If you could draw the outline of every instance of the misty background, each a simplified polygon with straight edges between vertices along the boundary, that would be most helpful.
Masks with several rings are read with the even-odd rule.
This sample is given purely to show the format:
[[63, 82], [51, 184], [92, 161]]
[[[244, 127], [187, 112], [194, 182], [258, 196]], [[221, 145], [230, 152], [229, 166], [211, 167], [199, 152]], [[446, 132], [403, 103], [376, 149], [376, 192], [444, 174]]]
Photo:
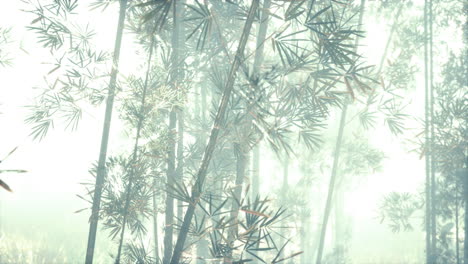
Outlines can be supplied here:
[[[90, 210], [75, 212], [91, 206], [78, 197], [87, 192], [81, 183], [95, 181], [88, 171], [97, 160], [100, 146], [105, 107], [105, 102], [95, 106], [83, 105], [82, 116], [76, 129], [66, 129], [66, 124], [57, 121], [42, 140], [34, 140], [31, 134], [32, 125], [24, 122], [31, 110], [27, 106], [36, 104], [41, 88], [50, 76], [54, 60], [50, 50], [41, 46], [37, 34], [27, 28], [36, 17], [27, 11], [32, 5], [22, 1], [5, 1], [0, 9], [0, 24], [2, 29], [10, 28], [8, 43], [1, 47], [1, 52], [10, 54], [11, 64], [0, 68], [0, 160], [17, 147], [16, 151], [0, 164], [2, 170], [27, 170], [26, 174], [2, 173], [0, 178], [12, 188], [13, 192], [0, 191], [0, 249], [27, 255], [28, 263], [47, 263], [33, 260], [41, 254], [54, 263], [83, 263], [86, 252], [89, 224]], [[421, 46], [410, 62], [417, 68], [405, 91], [400, 93], [404, 98], [404, 128], [398, 136], [388, 128], [384, 122], [378, 122], [371, 128], [365, 129], [357, 122], [350, 122], [343, 142], [363, 142], [384, 156], [375, 168], [367, 168], [359, 175], [349, 175], [337, 189], [342, 193], [338, 224], [347, 237], [346, 263], [425, 263], [425, 249], [424, 214], [416, 212], [411, 217], [413, 228], [396, 232], [382, 218], [381, 207], [385, 196], [393, 192], [424, 195], [426, 162], [417, 143], [424, 128], [424, 57]], [[288, 158], [288, 188], [295, 190], [301, 187], [311, 213], [307, 237], [316, 237], [325, 205], [341, 111], [338, 106], [330, 109], [325, 126], [320, 132], [322, 142], [316, 150], [310, 151], [303, 147], [294, 147], [295, 153]], [[367, 65], [379, 65], [396, 15], [378, 15], [384, 2], [392, 5], [405, 4], [400, 27], [407, 26], [404, 20], [416, 17], [422, 22], [423, 1], [368, 1], [361, 29], [365, 32], [357, 50]], [[80, 1], [73, 15], [68, 16], [70, 24], [84, 29], [88, 23], [95, 33], [92, 38], [92, 48], [113, 52], [119, 9], [118, 0], [103, 11], [99, 8], [90, 11], [89, 4], [94, 1]], [[275, 206], [281, 204], [284, 167], [283, 161], [263, 140], [259, 144], [261, 149], [259, 194], [271, 197]], [[119, 76], [140, 75], [146, 68], [146, 51], [139, 45], [138, 38], [127, 29], [124, 33], [119, 68]], [[460, 28], [447, 26], [436, 34], [434, 63], [437, 72], [434, 82], [443, 81], [440, 69], [453, 49], [458, 54], [464, 47]], [[133, 130], [125, 130], [126, 123], [116, 110], [113, 114], [109, 143], [108, 156], [128, 152], [133, 143]], [[97, 236], [96, 263], [111, 263], [116, 245], [101, 228]], [[325, 254], [331, 254], [335, 238], [336, 221], [333, 208], [328, 225]], [[299, 240], [300, 232], [291, 228], [288, 252], [303, 251]], [[395, 62], [404, 43], [400, 39], [391, 44], [387, 61]], [[316, 163], [308, 186], [303, 185], [304, 162]], [[356, 102], [350, 105], [348, 120], [361, 111]], [[300, 221], [292, 217], [281, 224], [293, 227]], [[341, 160], [354, 155], [346, 152], [350, 147], [344, 147]], [[198, 95], [198, 91], [189, 91], [189, 100]], [[162, 233], [164, 218], [162, 212], [159, 216]], [[214, 111], [218, 103], [210, 103], [210, 111]], [[251, 1], [238, 1], [248, 8]], [[351, 3], [358, 11], [359, 0]], [[300, 264], [300, 256], [290, 260]], [[302, 263], [315, 263], [315, 258], [307, 260]], [[448, 39], [453, 39], [446, 44], [438, 44]], [[274, 52], [269, 46], [268, 51], [273, 57]], [[422, 24], [415, 27], [421, 32]], [[150, 245], [151, 238], [144, 241]], [[158, 243], [164, 244], [161, 236]], [[233, 49], [238, 45], [234, 42]]]

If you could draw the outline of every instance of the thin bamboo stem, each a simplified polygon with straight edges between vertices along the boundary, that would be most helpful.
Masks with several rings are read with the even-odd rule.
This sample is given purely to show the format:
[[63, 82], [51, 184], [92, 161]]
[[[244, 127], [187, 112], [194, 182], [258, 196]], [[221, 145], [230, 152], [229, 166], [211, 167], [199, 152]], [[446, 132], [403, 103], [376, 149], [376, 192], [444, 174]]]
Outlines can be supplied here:
[[184, 246], [189, 230], [190, 225], [194, 214], [197, 203], [199, 202], [209, 165], [216, 146], [219, 133], [225, 114], [235, 80], [236, 74], [240, 66], [243, 55], [251, 29], [256, 11], [259, 4], [259, 0], [253, 0], [239, 43], [235, 58], [231, 67], [223, 94], [218, 109], [206, 149], [205, 150], [199, 170], [197, 174], [195, 185], [192, 189], [191, 199], [192, 203], [189, 204], [186, 212], [184, 218], [175, 247], [170, 264], [179, 264], [184, 250]]
[[85, 263], [88, 264], [92, 264], [94, 255], [95, 246], [99, 216], [101, 198], [106, 172], [106, 164], [108, 145], [112, 115], [115, 93], [117, 77], [119, 70], [119, 62], [124, 25], [127, 5], [127, 0], [120, 0], [120, 7], [114, 51], [113, 61], [109, 84], [108, 96], [107, 96], [105, 113], [98, 164], [92, 208], [92, 213], [90, 219], [90, 225]]
[[130, 171], [128, 183], [126, 193], [126, 197], [124, 209], [124, 217], [123, 217], [121, 234], [119, 242], [118, 251], [115, 263], [120, 264], [122, 245], [123, 247], [125, 232], [126, 228], [128, 219], [128, 212], [130, 204], [131, 199], [131, 195], [135, 170], [136, 163], [138, 159], [138, 148], [141, 131], [143, 126], [145, 106], [146, 102], [146, 98], [148, 87], [149, 75], [151, 68], [151, 62], [153, 54], [154, 37], [152, 37], [150, 46], [150, 50], [148, 59], [147, 64], [147, 69], [145, 78], [144, 85], [139, 113], [139, 118], [137, 126], [135, 141], [134, 147], [132, 155], [132, 161], [130, 165]]

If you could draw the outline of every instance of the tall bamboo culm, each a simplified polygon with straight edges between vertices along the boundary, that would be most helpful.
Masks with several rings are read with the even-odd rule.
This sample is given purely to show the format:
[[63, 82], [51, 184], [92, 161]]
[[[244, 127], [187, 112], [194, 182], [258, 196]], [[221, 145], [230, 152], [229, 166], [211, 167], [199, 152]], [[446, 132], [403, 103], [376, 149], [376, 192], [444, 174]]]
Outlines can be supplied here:
[[115, 43], [114, 48], [113, 62], [110, 77], [108, 95], [107, 97], [104, 121], [97, 171], [94, 195], [93, 198], [92, 211], [90, 219], [90, 227], [88, 237], [87, 249], [85, 263], [87, 264], [91, 264], [93, 261], [98, 223], [101, 198], [106, 172], [105, 162], [106, 164], [107, 153], [111, 122], [114, 100], [116, 84], [117, 79], [120, 54], [127, 4], [127, 0], [120, 0], [120, 9]]
[[[348, 105], [347, 99], [346, 98], [343, 104], [339, 127], [338, 136], [336, 141], [334, 158], [333, 162], [331, 175], [328, 190], [326, 203], [321, 227], [321, 231], [319, 235], [319, 244], [317, 253], [316, 264], [321, 264], [324, 248], [328, 221], [331, 210], [333, 196], [337, 174], [339, 162], [340, 153], [344, 131], [344, 129], [346, 122], [346, 117]], [[362, 24], [365, 7], [365, 0], [361, 0], [360, 7], [360, 13], [358, 26], [358, 30], [360, 30]], [[359, 37], [355, 42], [355, 50], [357, 50]]]
[[231, 95], [237, 71], [242, 61], [243, 55], [251, 29], [257, 9], [259, 5], [259, 0], [253, 0], [239, 43], [237, 51], [227, 79], [225, 87], [218, 109], [215, 119], [202, 160], [199, 170], [196, 177], [196, 181], [192, 189], [191, 198], [192, 202], [188, 205], [173, 253], [170, 264], [179, 264], [183, 253], [186, 239], [188, 235], [190, 225], [195, 212], [195, 209], [200, 199], [208, 168], [214, 151], [216, 146], [220, 128], [223, 121], [230, 96]]

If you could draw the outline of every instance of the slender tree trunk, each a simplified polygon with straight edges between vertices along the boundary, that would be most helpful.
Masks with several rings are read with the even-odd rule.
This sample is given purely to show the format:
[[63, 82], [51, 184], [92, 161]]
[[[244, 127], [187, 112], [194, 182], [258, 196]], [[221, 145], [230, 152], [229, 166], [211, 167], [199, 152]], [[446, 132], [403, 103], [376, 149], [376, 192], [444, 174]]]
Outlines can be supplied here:
[[459, 197], [458, 195], [460, 190], [459, 189], [459, 183], [460, 179], [457, 178], [455, 184], [455, 195], [456, 193], [455, 202], [455, 233], [456, 253], [456, 263], [459, 264], [460, 264], [460, 257], [459, 238]]
[[260, 143], [261, 145], [260, 141], [253, 149], [252, 162], [252, 189], [251, 200], [254, 201], [259, 194], [259, 190], [260, 170]]
[[114, 51], [112, 68], [110, 76], [108, 96], [107, 95], [104, 123], [100, 149], [96, 179], [94, 195], [93, 199], [92, 212], [90, 219], [90, 226], [88, 238], [86, 258], [85, 263], [87, 264], [91, 264], [93, 261], [99, 216], [101, 197], [106, 174], [106, 167], [105, 167], [110, 130], [116, 83], [117, 78], [120, 53], [127, 5], [127, 0], [120, 0], [120, 8]]
[[436, 216], [437, 212], [436, 207], [437, 200], [436, 195], [436, 180], [434, 155], [433, 151], [434, 141], [434, 98], [433, 75], [433, 27], [432, 0], [429, 0], [429, 86], [430, 92], [429, 96], [430, 122], [430, 148], [429, 152], [430, 156], [431, 190], [431, 224], [432, 256], [432, 262], [437, 263], [438, 254], [437, 251], [437, 240], [436, 236], [437, 222]]
[[[247, 164], [249, 160], [249, 149], [250, 147], [248, 142], [242, 142], [243, 139], [248, 137], [247, 135], [251, 132], [252, 120], [250, 117], [246, 125], [241, 133], [245, 133], [240, 138], [241, 142], [233, 145], [236, 153], [236, 175], [234, 195], [235, 195], [231, 205], [231, 219], [237, 219], [239, 206], [237, 201], [240, 201], [244, 180], [246, 177]], [[268, 10], [271, 4], [271, 0], [265, 0], [263, 7], [262, 17], [256, 41], [256, 48], [253, 69], [253, 74], [254, 78], [258, 75], [263, 59], [264, 46], [268, 25], [269, 14]], [[233, 244], [238, 229], [236, 225], [228, 232], [228, 242]], [[225, 263], [231, 263], [232, 260], [229, 256], [225, 261]], [[246, 104], [246, 109], [250, 107]], [[258, 186], [253, 187], [258, 190]]]
[[[461, 181], [463, 185], [463, 192], [462, 192], [464, 199], [464, 256], [464, 264], [468, 264], [468, 157], [465, 156], [465, 167], [462, 171], [461, 176]], [[465, 57], [468, 52], [467, 48], [468, 32], [468, 23], [465, 22], [462, 28], [463, 30], [463, 38], [464, 48], [462, 53]], [[463, 8], [465, 15], [468, 11], [468, 2], [464, 0], [463, 4]]]
[[[173, 240], [173, 232], [174, 210], [174, 200], [168, 193], [166, 196], [165, 225], [164, 244], [164, 252], [163, 263], [165, 264], [169, 263], [171, 257]], [[167, 171], [167, 189], [171, 191], [171, 187], [174, 185], [175, 171], [175, 140], [176, 114], [175, 109], [173, 109], [170, 114], [169, 119], [169, 129], [171, 134], [171, 138], [169, 144], [168, 162]]]
[[[159, 234], [158, 219], [158, 214], [157, 201], [156, 192], [153, 192], [152, 198], [153, 204], [153, 229], [154, 249], [154, 255], [156, 263], [159, 264], [160, 259], [159, 250]], [[153, 181], [153, 186], [156, 186], [156, 176]]]
[[[209, 257], [209, 243], [208, 238], [202, 237], [196, 246], [197, 246], [196, 252], [197, 256], [196, 263], [199, 264], [207, 264], [205, 259]], [[206, 124], [206, 116], [208, 111], [207, 104], [207, 88], [203, 85], [200, 89], [201, 105], [200, 118], [202, 125]], [[202, 134], [199, 140], [200, 140], [201, 144], [206, 144], [207, 135], [206, 135], [205, 131], [202, 131]], [[215, 192], [217, 192], [221, 195], [222, 191], [220, 186], [219, 188], [215, 187]], [[205, 228], [205, 222], [201, 228]], [[201, 204], [204, 201], [200, 201]], [[202, 217], [201, 213], [199, 217]]]
[[[318, 255], [319, 246], [320, 242], [320, 236], [316, 235], [315, 234], [319, 234], [321, 231], [321, 226], [323, 218], [322, 214], [317, 214], [317, 218], [315, 222], [311, 225], [314, 228], [311, 230], [311, 234], [314, 234], [311, 238], [311, 253], [312, 259], [316, 259]], [[314, 195], [318, 204], [326, 203], [326, 190], [323, 190], [315, 186], [316, 190], [312, 189], [311, 194], [312, 192], [312, 199], [310, 200], [314, 201]]]
[[465, 170], [464, 181], [465, 182], [464, 184], [465, 210], [464, 209], [465, 214], [464, 221], [464, 263], [467, 264], [468, 262], [468, 215], [468, 175], [467, 170]]
[[344, 131], [344, 125], [345, 123], [348, 104], [346, 101], [343, 106], [338, 135], [337, 141], [336, 142], [334, 160], [332, 170], [331, 177], [329, 185], [327, 199], [321, 229], [320, 236], [319, 245], [316, 262], [317, 264], [321, 264], [322, 257], [325, 241], [327, 225], [331, 209], [332, 200], [336, 178], [337, 173], [337, 169], [341, 147], [342, 140]]
[[[261, 20], [259, 30], [257, 35], [256, 44], [256, 49], [253, 68], [253, 76], [256, 77], [259, 73], [261, 66], [263, 63], [265, 42], [267, 33], [270, 14], [271, 0], [264, 0], [261, 15]], [[253, 148], [252, 163], [252, 201], [255, 200], [259, 193], [260, 164], [260, 142]]]
[[[234, 151], [236, 155], [236, 176], [233, 194], [234, 196], [231, 202], [231, 209], [230, 218], [234, 220], [233, 227], [228, 231], [228, 235], [227, 240], [231, 248], [238, 234], [238, 229], [237, 222], [239, 211], [239, 205], [241, 198], [246, 168], [246, 162], [248, 158], [247, 151], [243, 148], [244, 144], [242, 143], [234, 143]], [[224, 264], [230, 264], [233, 262], [232, 255], [225, 257]]]
[[253, 75], [255, 76], [259, 74], [260, 68], [263, 63], [264, 57], [264, 51], [265, 45], [264, 45], [266, 38], [268, 28], [268, 24], [270, 15], [271, 0], [264, 0], [262, 8], [261, 16], [261, 20], [256, 40], [256, 49], [253, 68]]
[[[234, 220], [234, 226], [229, 230], [228, 237], [227, 241], [228, 241], [230, 247], [232, 247], [238, 233], [238, 229], [237, 222], [239, 211], [239, 205], [241, 198], [243, 183], [245, 177], [246, 161], [248, 156], [246, 155], [244, 150], [239, 143], [234, 143], [234, 149], [237, 149], [236, 176], [235, 184], [234, 189], [234, 195], [233, 199], [231, 203], [231, 211], [230, 218]], [[232, 264], [233, 260], [232, 261], [232, 256], [227, 256], [224, 261], [225, 264]]]
[[[284, 202], [287, 198], [286, 194], [287, 194], [288, 185], [289, 173], [289, 157], [287, 153], [285, 153], [285, 157], [283, 161], [283, 179], [281, 191], [281, 202], [284, 203]], [[281, 239], [279, 240], [281, 241], [279, 247], [282, 247], [286, 242], [286, 235], [287, 237], [286, 227], [285, 227], [281, 229], [280, 234]], [[281, 253], [281, 256], [284, 256], [288, 254], [285, 254], [287, 246], [286, 246]]]
[[[184, 111], [184, 107], [180, 107], [177, 112], [178, 130], [177, 134], [178, 138], [177, 147], [177, 180], [181, 183], [183, 182], [184, 166], [184, 136], [185, 130]], [[181, 21], [184, 16], [184, 12], [183, 5], [185, 5], [186, 0], [181, 0], [177, 1], [178, 6], [179, 5], [176, 9], [178, 10], [175, 15], [178, 21], [176, 30], [177, 38], [176, 49], [178, 49], [177, 54], [178, 59], [177, 66], [181, 64], [179, 57], [184, 56], [185, 36], [184, 27]], [[177, 68], [177, 85], [181, 85], [181, 81], [184, 77], [184, 71], [183, 67], [179, 66]], [[181, 219], [183, 214], [182, 205], [182, 201], [178, 200], [177, 203], [177, 215], [178, 219]]]
[[[319, 236], [314, 235], [311, 241], [311, 247], [310, 251], [311, 251], [310, 255], [312, 258], [312, 259], [317, 257], [318, 251], [319, 246], [320, 238]], [[314, 228], [311, 233], [311, 234], [315, 234], [320, 232], [321, 231], [320, 226], [317, 222]]]
[[[181, 110], [180, 108], [177, 115], [178, 127], [177, 138], [178, 136], [177, 149], [177, 170], [176, 168], [177, 176], [177, 181], [181, 183], [183, 182], [184, 162], [183, 152], [184, 136], [184, 126], [185, 128], [184, 121], [184, 111], [181, 107]], [[180, 219], [183, 217], [182, 202], [183, 201], [178, 200], [177, 203], [177, 218]]]
[[430, 101], [429, 94], [429, 90], [428, 55], [428, 42], [427, 38], [428, 34], [428, 1], [430, 0], [425, 0], [424, 9], [424, 35], [426, 39], [424, 41], [424, 59], [425, 101], [425, 166], [426, 182], [425, 186], [426, 198], [426, 218], [425, 216], [426, 224], [426, 261], [428, 264], [432, 264], [432, 248], [433, 250], [432, 242], [433, 244], [431, 233], [432, 228], [431, 205], [432, 201], [431, 200], [431, 160], [430, 137], [430, 132], [429, 107]]
[[335, 252], [337, 248], [338, 250], [339, 238], [339, 219], [339, 210], [340, 210], [338, 202], [339, 198], [339, 192], [341, 191], [339, 187], [337, 185], [335, 188], [335, 195], [332, 203], [333, 203], [332, 207], [334, 220], [333, 223], [332, 231], [333, 235], [332, 247]]
[[[339, 161], [342, 140], [344, 131], [344, 127], [346, 122], [346, 115], [348, 106], [348, 102], [346, 100], [343, 104], [339, 130], [335, 148], [335, 152], [333, 164], [327, 197], [323, 219], [321, 227], [317, 256], [316, 260], [316, 264], [321, 264], [325, 241], [326, 235], [326, 231], [331, 208], [334, 189], [336, 180]], [[365, 0], [361, 0], [360, 9], [360, 14], [358, 28], [360, 29], [363, 19], [365, 4]], [[358, 42], [359, 39], [356, 39], [355, 44], [355, 50], [357, 50]]]
[[215, 149], [220, 130], [233, 87], [237, 71], [240, 65], [251, 29], [256, 11], [259, 4], [259, 0], [253, 0], [244, 28], [234, 60], [230, 70], [224, 91], [222, 96], [211, 132], [196, 179], [195, 185], [192, 189], [191, 200], [193, 201], [189, 205], [184, 218], [171, 261], [171, 264], [179, 264], [184, 249], [184, 245], [188, 234], [190, 225], [195, 211], [196, 206], [200, 199], [208, 168], [210, 162]]
[[[197, 258], [196, 263], [199, 264], [206, 264], [206, 263], [205, 259], [209, 257], [209, 242], [206, 237], [205, 239], [203, 236], [197, 244]], [[200, 117], [202, 124], [206, 124], [206, 116], [208, 111], [207, 108], [207, 91], [206, 87], [202, 86], [200, 91], [201, 97], [201, 107]], [[207, 137], [205, 131], [203, 131], [201, 137], [200, 141], [203, 142], [200, 144], [206, 144], [206, 141]], [[221, 188], [222, 184], [218, 187], [215, 187], [215, 192], [219, 192], [220, 196], [222, 192]], [[205, 226], [201, 227], [205, 229]]]
[[124, 241], [125, 233], [126, 228], [128, 219], [128, 212], [130, 204], [133, 181], [135, 171], [134, 167], [137, 165], [138, 155], [138, 148], [141, 131], [143, 124], [145, 113], [145, 109], [146, 97], [148, 85], [149, 75], [151, 68], [151, 63], [153, 52], [154, 41], [154, 37], [152, 37], [150, 46], [150, 50], [147, 65], [147, 69], [145, 78], [144, 85], [139, 113], [139, 118], [137, 126], [135, 141], [134, 147], [132, 155], [132, 160], [130, 168], [129, 181], [127, 185], [126, 193], [126, 197], [124, 209], [124, 217], [123, 217], [121, 234], [119, 242], [118, 251], [115, 263], [120, 264], [121, 252]]
[[465, 160], [465, 168], [460, 170], [460, 178], [463, 183], [464, 204], [464, 264], [468, 264], [468, 156]]
[[343, 219], [343, 189], [340, 184], [337, 184], [336, 189], [336, 191], [334, 199], [335, 227], [334, 234], [335, 235], [334, 239], [335, 241], [334, 246], [335, 250], [339, 251], [341, 254], [343, 249], [344, 251], [343, 230], [343, 223], [342, 225]]
[[[176, 170], [176, 156], [177, 134], [176, 130], [177, 122], [177, 110], [174, 105], [169, 115], [169, 147], [168, 154], [167, 177], [167, 189], [171, 191], [175, 181], [178, 176]], [[180, 25], [181, 19], [180, 14], [182, 7], [180, 1], [173, 1], [173, 21], [174, 21], [172, 37], [172, 63], [173, 67], [171, 75], [173, 84], [173, 88], [174, 90], [178, 89], [179, 69], [179, 41]], [[174, 199], [168, 194], [166, 197], [165, 230], [164, 241], [164, 251], [163, 264], [168, 264], [171, 259], [173, 245], [174, 227]]]
[[310, 254], [310, 250], [307, 249], [309, 243], [308, 242], [309, 235], [308, 230], [309, 232], [308, 224], [308, 220], [310, 217], [301, 216], [301, 227], [300, 238], [300, 242], [301, 248], [300, 246], [301, 251], [305, 251], [304, 252], [300, 257], [300, 263], [308, 263], [305, 261], [313, 258]]

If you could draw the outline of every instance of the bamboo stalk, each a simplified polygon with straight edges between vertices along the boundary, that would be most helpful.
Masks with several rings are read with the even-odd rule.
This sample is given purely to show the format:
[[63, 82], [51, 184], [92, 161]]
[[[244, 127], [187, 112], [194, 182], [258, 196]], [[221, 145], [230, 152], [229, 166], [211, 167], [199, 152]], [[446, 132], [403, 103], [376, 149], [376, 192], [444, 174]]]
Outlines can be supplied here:
[[[157, 205], [156, 192], [153, 192], [152, 198], [153, 206], [153, 230], [154, 250], [154, 255], [156, 263], [159, 263], [160, 256], [159, 253], [159, 249], [158, 220], [158, 212]], [[153, 180], [153, 186], [156, 186], [156, 176]]]
[[430, 168], [431, 188], [431, 224], [432, 256], [432, 262], [435, 263], [437, 262], [437, 244], [436, 231], [437, 227], [436, 212], [436, 177], [435, 173], [434, 148], [434, 97], [433, 74], [433, 19], [432, 4], [432, 0], [429, 0], [429, 65], [429, 114], [430, 124], [429, 122], [430, 130], [430, 152], [429, 150], [430, 158], [430, 162], [431, 170]]
[[[319, 245], [317, 253], [316, 264], [321, 264], [325, 241], [327, 227], [329, 216], [331, 211], [333, 195], [336, 181], [338, 168], [340, 153], [346, 119], [347, 110], [348, 106], [348, 102], [346, 100], [343, 104], [342, 112], [340, 120], [340, 124], [335, 148], [335, 152], [328, 192], [320, 234]], [[365, 4], [365, 0], [361, 0], [360, 8], [359, 27], [360, 28], [362, 23], [364, 12]], [[358, 42], [359, 39], [356, 39], [355, 44], [355, 50], [357, 50]]]
[[118, 70], [121, 46], [125, 18], [126, 14], [127, 0], [120, 0], [120, 9], [115, 43], [114, 48], [114, 52], [112, 68], [110, 76], [108, 96], [107, 96], [105, 113], [103, 129], [97, 171], [95, 187], [93, 199], [92, 212], [90, 219], [90, 226], [88, 238], [86, 258], [85, 261], [86, 264], [92, 264], [93, 261], [97, 231], [101, 198], [106, 172], [106, 161], [112, 114]]
[[126, 192], [126, 197], [124, 209], [124, 217], [122, 223], [122, 229], [120, 238], [119, 242], [118, 251], [115, 263], [120, 264], [121, 252], [124, 241], [125, 232], [128, 218], [128, 213], [131, 197], [132, 188], [133, 184], [134, 172], [134, 167], [136, 164], [138, 157], [138, 148], [141, 131], [143, 126], [145, 105], [148, 85], [149, 75], [151, 68], [151, 62], [153, 54], [154, 37], [152, 37], [150, 46], [150, 50], [147, 63], [147, 69], [145, 78], [144, 85], [139, 113], [139, 118], [137, 126], [135, 141], [134, 147], [132, 155], [132, 160], [130, 168], [130, 174]]
[[237, 71], [241, 63], [242, 56], [244, 52], [251, 29], [256, 11], [259, 4], [259, 0], [253, 0], [244, 28], [234, 60], [230, 70], [226, 84], [210, 135], [207, 146], [205, 150], [199, 170], [197, 174], [195, 185], [193, 187], [191, 197], [192, 203], [189, 204], [186, 212], [184, 218], [174, 250], [170, 264], [179, 264], [184, 249], [184, 245], [188, 234], [190, 225], [194, 214], [197, 203], [199, 202], [206, 176], [209, 164], [216, 146], [219, 133], [225, 114], [230, 96], [232, 92]]
[[[425, 181], [426, 214], [425, 218], [426, 224], [425, 223], [426, 239], [426, 263], [432, 263], [432, 243], [431, 228], [432, 224], [431, 209], [432, 209], [431, 204], [431, 171], [430, 161], [430, 138], [429, 117], [429, 99], [428, 66], [428, 42], [425, 38], [424, 43], [424, 76], [425, 98], [425, 164], [425, 172], [426, 176]], [[424, 34], [427, 38], [428, 32], [428, 0], [425, 0], [424, 9]]]
[[[177, 141], [176, 137], [177, 115], [178, 110], [173, 106], [169, 115], [169, 138], [168, 158], [166, 176], [167, 174], [167, 189], [171, 190], [174, 183], [178, 177], [178, 173], [176, 170], [176, 149]], [[179, 76], [179, 48], [178, 48], [180, 39], [179, 37], [181, 20], [179, 8], [183, 8], [179, 1], [173, 1], [173, 21], [174, 19], [173, 32], [171, 41], [172, 47], [172, 61], [173, 67], [171, 75], [172, 75], [173, 89], [177, 90], [177, 83]], [[173, 248], [174, 225], [174, 199], [171, 195], [167, 194], [166, 199], [165, 227], [164, 242], [164, 250], [163, 263], [168, 264], [170, 261]]]

